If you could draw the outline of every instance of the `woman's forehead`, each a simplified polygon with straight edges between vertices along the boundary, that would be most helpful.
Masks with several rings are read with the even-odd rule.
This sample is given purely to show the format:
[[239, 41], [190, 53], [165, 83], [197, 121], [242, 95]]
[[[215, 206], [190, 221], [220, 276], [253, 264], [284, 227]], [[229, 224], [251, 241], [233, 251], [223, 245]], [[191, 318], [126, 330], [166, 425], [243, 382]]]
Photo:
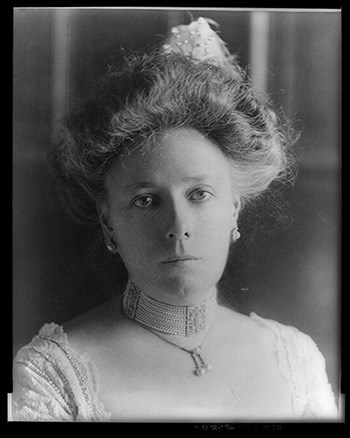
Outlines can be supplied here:
[[210, 140], [195, 130], [183, 129], [167, 132], [155, 142], [149, 148], [141, 150], [135, 150], [115, 163], [111, 170], [109, 177], [111, 181], [115, 180], [125, 185], [143, 183], [147, 181], [155, 183], [164, 179], [183, 182], [198, 181], [210, 178], [217, 179], [225, 178], [229, 170], [229, 165], [228, 160], [219, 147]]

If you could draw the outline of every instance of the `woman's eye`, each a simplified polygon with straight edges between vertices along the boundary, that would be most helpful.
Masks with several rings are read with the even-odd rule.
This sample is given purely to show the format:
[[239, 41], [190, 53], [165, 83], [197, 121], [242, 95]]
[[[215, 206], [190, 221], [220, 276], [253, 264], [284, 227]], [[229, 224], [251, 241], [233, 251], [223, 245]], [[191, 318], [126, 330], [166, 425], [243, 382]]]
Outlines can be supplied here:
[[204, 201], [210, 199], [212, 196], [213, 195], [209, 192], [205, 190], [196, 190], [191, 194], [190, 199], [196, 201]]
[[148, 195], [143, 195], [145, 196], [141, 196], [134, 200], [133, 204], [138, 207], [141, 208], [145, 208], [150, 207], [155, 204], [155, 202], [154, 198]]

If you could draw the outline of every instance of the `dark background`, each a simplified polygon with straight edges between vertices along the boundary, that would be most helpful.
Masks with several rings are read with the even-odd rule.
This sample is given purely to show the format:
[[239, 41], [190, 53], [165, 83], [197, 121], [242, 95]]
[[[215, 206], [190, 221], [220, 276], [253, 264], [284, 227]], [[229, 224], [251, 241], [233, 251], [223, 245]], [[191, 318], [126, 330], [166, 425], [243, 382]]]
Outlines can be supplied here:
[[[107, 253], [98, 234], [73, 222], [62, 209], [55, 193], [54, 182], [46, 166], [46, 154], [52, 143], [52, 129], [56, 120], [82, 96], [111, 63], [120, 61], [123, 49], [144, 49], [154, 45], [159, 46], [173, 25], [190, 23], [190, 12], [179, 10], [155, 10], [17, 8], [14, 15], [13, 180], [13, 353], [30, 340], [45, 322], [62, 323], [122, 290], [126, 280], [124, 268]], [[242, 215], [240, 222], [241, 239], [232, 252], [221, 285], [223, 299], [244, 313], [255, 312], [262, 317], [271, 318], [295, 327], [312, 336], [325, 356], [329, 378], [337, 395], [339, 387], [340, 261], [340, 144], [341, 140], [340, 85], [341, 56], [340, 37], [340, 13], [336, 11], [320, 12], [265, 12], [264, 19], [267, 23], [265, 87], [275, 105], [282, 108], [301, 136], [294, 149], [298, 165], [298, 174], [294, 187], [287, 186], [283, 195], [285, 202], [268, 198], [259, 203], [254, 210]], [[242, 66], [251, 69], [254, 64], [251, 47], [252, 39], [253, 13], [246, 11], [207, 11], [191, 10], [193, 18], [201, 16], [212, 18], [219, 23], [221, 35], [231, 51], [237, 54]]]

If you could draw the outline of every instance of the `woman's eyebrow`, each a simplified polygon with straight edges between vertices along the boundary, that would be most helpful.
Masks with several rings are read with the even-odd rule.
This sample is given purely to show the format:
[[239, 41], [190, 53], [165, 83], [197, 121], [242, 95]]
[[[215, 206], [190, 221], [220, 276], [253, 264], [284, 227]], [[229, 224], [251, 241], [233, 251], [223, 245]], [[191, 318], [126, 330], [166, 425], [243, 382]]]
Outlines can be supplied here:
[[134, 183], [130, 184], [129, 184], [124, 187], [126, 189], [136, 189], [147, 188], [151, 188], [155, 187], [155, 184], [150, 181], [141, 181], [137, 182]]

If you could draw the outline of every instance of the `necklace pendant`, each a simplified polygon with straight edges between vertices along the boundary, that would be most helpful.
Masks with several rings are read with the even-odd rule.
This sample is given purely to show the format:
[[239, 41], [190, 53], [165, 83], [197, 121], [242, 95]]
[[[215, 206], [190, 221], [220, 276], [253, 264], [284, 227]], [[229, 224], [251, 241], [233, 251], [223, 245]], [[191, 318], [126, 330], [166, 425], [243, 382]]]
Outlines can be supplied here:
[[201, 348], [200, 346], [190, 351], [191, 355], [196, 367], [194, 372], [196, 376], [202, 376], [212, 369], [212, 365], [210, 364], [206, 364], [201, 355], [200, 354]]
[[199, 369], [198, 367], [195, 371], [195, 373], [197, 376], [201, 376], [207, 373], [207, 371], [204, 367], [200, 367]]
[[213, 368], [211, 364], [204, 364], [196, 368], [195, 372], [194, 370], [195, 375], [199, 376], [203, 376], [204, 375]]

